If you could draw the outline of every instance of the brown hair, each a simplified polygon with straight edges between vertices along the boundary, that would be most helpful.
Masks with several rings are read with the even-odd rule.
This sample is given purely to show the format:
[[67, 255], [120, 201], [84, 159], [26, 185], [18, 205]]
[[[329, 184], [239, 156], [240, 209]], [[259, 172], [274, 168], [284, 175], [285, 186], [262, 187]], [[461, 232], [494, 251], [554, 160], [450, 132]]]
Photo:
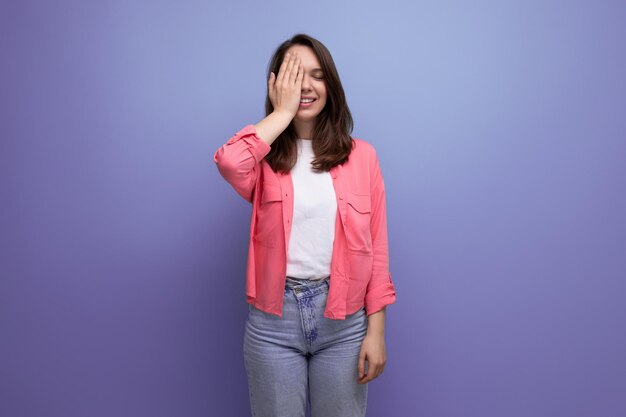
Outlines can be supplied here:
[[[324, 80], [327, 91], [327, 100], [325, 106], [317, 116], [316, 123], [311, 139], [315, 157], [312, 162], [312, 167], [317, 171], [328, 171], [334, 166], [342, 164], [346, 161], [354, 145], [351, 135], [353, 127], [353, 120], [348, 106], [340, 79], [330, 52], [320, 41], [306, 34], [298, 33], [278, 46], [272, 57], [268, 66], [266, 84], [268, 84], [270, 72], [278, 73], [286, 51], [293, 45], [304, 45], [311, 48], [319, 61], [324, 74]], [[271, 150], [264, 158], [275, 172], [281, 171], [286, 174], [293, 168], [297, 159], [296, 131], [292, 121], [289, 125], [277, 138], [272, 144]], [[265, 103], [266, 116], [272, 113], [274, 108], [269, 98], [269, 85]]]

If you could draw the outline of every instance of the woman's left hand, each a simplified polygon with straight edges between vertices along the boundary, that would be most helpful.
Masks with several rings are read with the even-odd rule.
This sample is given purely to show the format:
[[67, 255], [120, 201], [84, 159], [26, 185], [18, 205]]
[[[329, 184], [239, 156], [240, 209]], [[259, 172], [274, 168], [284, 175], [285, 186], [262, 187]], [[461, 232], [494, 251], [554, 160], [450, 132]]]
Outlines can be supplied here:
[[[360, 384], [365, 384], [377, 377], [383, 372], [386, 362], [386, 350], [385, 346], [384, 333], [367, 333], [362, 343], [359, 356], [358, 367], [359, 376], [357, 382]], [[368, 366], [367, 373], [365, 373], [365, 364], [366, 360]]]

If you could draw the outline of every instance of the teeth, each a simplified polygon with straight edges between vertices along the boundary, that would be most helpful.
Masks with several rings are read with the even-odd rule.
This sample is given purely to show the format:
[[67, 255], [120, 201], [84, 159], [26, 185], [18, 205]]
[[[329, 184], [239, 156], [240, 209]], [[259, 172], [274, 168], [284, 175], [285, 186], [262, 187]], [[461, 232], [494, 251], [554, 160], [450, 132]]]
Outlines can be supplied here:
[[313, 99], [303, 99], [299, 102], [303, 103], [307, 103], [312, 102], [315, 100]]

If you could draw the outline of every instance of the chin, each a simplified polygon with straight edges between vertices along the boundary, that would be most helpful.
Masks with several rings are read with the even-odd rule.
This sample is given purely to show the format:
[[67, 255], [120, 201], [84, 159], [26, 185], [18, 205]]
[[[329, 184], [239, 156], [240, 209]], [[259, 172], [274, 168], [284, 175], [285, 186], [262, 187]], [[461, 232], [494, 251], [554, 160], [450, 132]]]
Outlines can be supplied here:
[[295, 117], [296, 120], [304, 122], [312, 121], [316, 119], [318, 115], [318, 113], [314, 114], [309, 114], [303, 115], [299, 113], [297, 113]]

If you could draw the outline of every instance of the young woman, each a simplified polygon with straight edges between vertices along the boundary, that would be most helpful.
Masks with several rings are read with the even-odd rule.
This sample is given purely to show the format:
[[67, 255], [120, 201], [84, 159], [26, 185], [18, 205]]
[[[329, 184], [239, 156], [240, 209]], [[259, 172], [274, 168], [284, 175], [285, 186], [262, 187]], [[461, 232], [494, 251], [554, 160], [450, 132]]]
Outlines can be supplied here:
[[383, 178], [375, 150], [368, 142], [350, 137], [353, 124], [339, 77], [330, 53], [322, 43], [306, 34], [298, 34], [277, 47], [269, 66], [266, 117], [256, 124], [243, 127], [215, 152], [214, 159], [221, 174], [252, 207], [246, 279], [246, 293], [249, 312], [244, 335], [244, 357], [249, 385], [249, 397], [253, 415], [267, 417], [304, 417], [308, 399], [312, 417], [356, 417], [365, 415], [368, 382], [382, 374], [386, 361], [384, 326], [386, 305], [395, 303], [396, 295], [389, 270], [385, 194]]

